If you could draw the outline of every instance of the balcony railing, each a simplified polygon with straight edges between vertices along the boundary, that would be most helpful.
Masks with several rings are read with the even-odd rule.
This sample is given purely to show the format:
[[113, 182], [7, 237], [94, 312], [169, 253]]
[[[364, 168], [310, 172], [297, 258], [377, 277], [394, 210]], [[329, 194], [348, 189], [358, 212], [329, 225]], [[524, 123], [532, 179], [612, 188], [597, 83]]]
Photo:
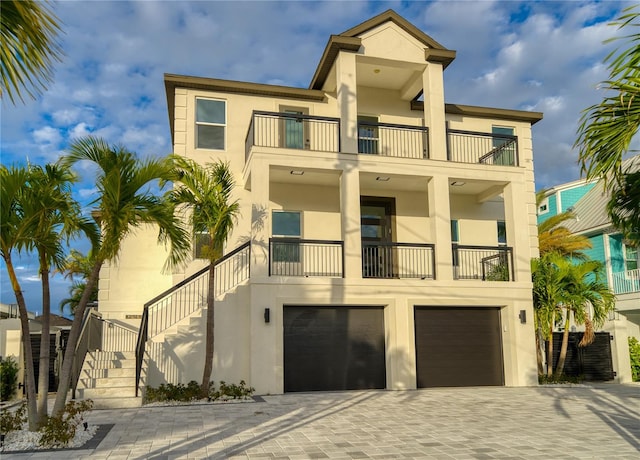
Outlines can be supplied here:
[[391, 243], [371, 243], [363, 242], [362, 247], [362, 278], [402, 278], [435, 279], [435, 253], [433, 244]]
[[514, 281], [514, 276], [513, 253], [511, 247], [492, 247], [459, 245], [453, 244], [452, 248], [454, 279], [476, 279], [486, 281]]
[[302, 114], [254, 111], [252, 117], [246, 140], [246, 158], [252, 146], [335, 152], [340, 152], [340, 119], [336, 118], [304, 115]]
[[636, 269], [617, 273], [613, 273], [613, 289], [615, 294], [624, 294], [636, 292], [640, 292], [640, 269]]
[[457, 130], [447, 130], [448, 161], [467, 163], [477, 163], [508, 166], [519, 166], [518, 154], [517, 137], [508, 135], [476, 132]]
[[269, 238], [269, 276], [331, 277], [344, 277], [344, 254], [342, 241], [309, 240], [294, 238]]
[[363, 154], [369, 154], [394, 157], [423, 159], [429, 157], [428, 146], [428, 128], [426, 127], [360, 121], [358, 124], [358, 153]]

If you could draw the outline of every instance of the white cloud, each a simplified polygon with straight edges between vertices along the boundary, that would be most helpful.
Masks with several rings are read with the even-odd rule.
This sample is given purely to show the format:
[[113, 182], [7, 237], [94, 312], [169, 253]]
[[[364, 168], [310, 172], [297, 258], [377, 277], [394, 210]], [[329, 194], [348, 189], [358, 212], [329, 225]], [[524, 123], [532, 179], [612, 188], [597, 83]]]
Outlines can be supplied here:
[[33, 131], [33, 137], [36, 142], [39, 143], [57, 144], [62, 141], [62, 136], [59, 130], [50, 126], [45, 126], [41, 128]]
[[75, 139], [89, 135], [91, 132], [87, 123], [83, 122], [82, 122], [80, 123], [79, 123], [70, 130], [69, 131], [69, 136], [71, 139]]

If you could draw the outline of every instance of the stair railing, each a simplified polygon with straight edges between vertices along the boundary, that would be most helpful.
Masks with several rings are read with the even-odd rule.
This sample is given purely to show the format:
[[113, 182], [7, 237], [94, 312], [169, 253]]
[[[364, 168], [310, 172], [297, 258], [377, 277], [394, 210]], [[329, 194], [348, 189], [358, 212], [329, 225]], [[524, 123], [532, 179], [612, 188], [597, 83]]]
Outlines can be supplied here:
[[83, 324], [76, 348], [73, 360], [71, 380], [72, 394], [72, 398], [75, 399], [77, 386], [86, 355], [89, 350], [96, 350], [99, 346], [101, 339], [102, 330], [100, 326], [101, 315], [95, 309], [91, 308], [86, 310], [83, 320]]
[[[209, 282], [209, 265], [147, 302], [144, 306], [136, 344], [136, 397], [139, 393], [139, 387], [145, 350], [147, 341], [188, 316], [206, 306], [206, 300]], [[215, 296], [226, 293], [250, 277], [250, 240], [228, 253], [214, 263], [215, 271]]]

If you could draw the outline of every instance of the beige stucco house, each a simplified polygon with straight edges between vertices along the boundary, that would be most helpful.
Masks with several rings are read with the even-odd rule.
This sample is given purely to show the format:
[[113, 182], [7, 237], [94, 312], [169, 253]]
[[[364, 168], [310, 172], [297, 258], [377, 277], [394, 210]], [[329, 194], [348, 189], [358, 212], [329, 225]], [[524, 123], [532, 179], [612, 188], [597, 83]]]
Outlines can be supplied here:
[[[213, 380], [246, 381], [258, 394], [363, 388], [409, 389], [437, 386], [488, 385], [520, 386], [537, 384], [530, 265], [530, 258], [538, 256], [531, 126], [543, 118], [541, 113], [445, 103], [443, 74], [457, 55], [390, 10], [341, 34], [330, 37], [308, 89], [177, 75], [164, 75], [174, 153], [203, 162], [228, 161], [235, 176], [242, 214], [226, 247], [227, 258], [218, 266]], [[107, 267], [101, 272], [99, 310], [103, 317], [137, 329], [145, 303], [147, 327], [143, 380], [150, 385], [202, 378], [206, 283], [205, 262], [196, 258], [181, 273], [161, 274], [165, 251], [156, 244], [155, 229], [147, 228], [126, 242], [117, 266]]]

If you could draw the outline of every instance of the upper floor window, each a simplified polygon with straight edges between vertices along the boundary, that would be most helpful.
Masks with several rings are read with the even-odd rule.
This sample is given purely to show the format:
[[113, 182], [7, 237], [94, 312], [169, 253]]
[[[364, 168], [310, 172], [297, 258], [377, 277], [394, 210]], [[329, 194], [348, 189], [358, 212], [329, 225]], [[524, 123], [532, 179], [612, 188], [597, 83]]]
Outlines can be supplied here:
[[453, 244], [455, 244], [459, 243], [459, 231], [458, 220], [452, 220], [450, 221], [451, 227], [451, 239]]
[[[301, 212], [297, 211], [285, 211], [273, 210], [272, 215], [272, 236], [277, 236], [291, 238], [301, 238]], [[298, 242], [286, 241], [275, 241], [272, 247], [272, 253], [271, 257], [273, 262], [300, 262], [300, 246]]]
[[505, 221], [497, 221], [497, 235], [498, 245], [501, 246], [506, 246], [507, 242], [506, 225]]
[[538, 214], [544, 214], [548, 212], [549, 212], [549, 199], [550, 198], [546, 197], [540, 202], [538, 209]]
[[492, 134], [498, 135], [493, 137], [493, 148], [494, 152], [493, 164], [502, 165], [515, 165], [516, 146], [514, 142], [509, 138], [501, 136], [515, 136], [514, 127], [492, 126]]
[[368, 154], [379, 154], [379, 145], [378, 147], [379, 136], [377, 123], [379, 118], [371, 116], [358, 115], [358, 149], [359, 153]]
[[226, 111], [226, 101], [214, 99], [196, 98], [196, 148], [223, 150], [225, 149]]
[[634, 270], [638, 269], [639, 264], [639, 260], [640, 253], [639, 255], [638, 247], [629, 246], [625, 245], [624, 249], [625, 249], [624, 253], [625, 261], [625, 268], [627, 271]]

